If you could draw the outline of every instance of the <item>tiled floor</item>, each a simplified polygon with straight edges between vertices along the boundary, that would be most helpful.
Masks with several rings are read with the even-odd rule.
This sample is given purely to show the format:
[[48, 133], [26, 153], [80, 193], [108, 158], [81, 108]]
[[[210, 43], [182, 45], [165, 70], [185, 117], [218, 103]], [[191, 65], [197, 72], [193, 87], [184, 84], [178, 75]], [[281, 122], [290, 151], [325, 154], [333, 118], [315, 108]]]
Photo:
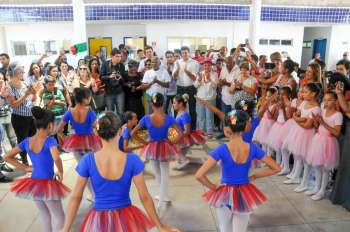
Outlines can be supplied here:
[[[268, 196], [269, 201], [255, 211], [251, 217], [249, 232], [343, 232], [350, 231], [350, 213], [341, 207], [332, 205], [330, 201], [326, 200], [315, 202], [303, 194], [297, 194], [292, 191], [295, 186], [287, 186], [282, 184], [283, 177], [271, 177], [256, 181], [256, 185]], [[162, 220], [167, 223], [178, 227], [187, 232], [192, 231], [201, 231], [205, 232], [214, 231], [218, 231], [215, 211], [208, 206], [200, 197], [206, 191], [194, 178], [194, 173], [198, 169], [199, 165], [191, 165], [186, 171], [182, 172], [172, 170], [171, 175], [170, 192], [172, 201], [172, 205], [161, 208], [160, 212]], [[41, 231], [40, 223], [38, 219], [38, 212], [33, 202], [15, 198], [14, 195], [8, 192], [9, 184], [0, 184], [0, 232], [10, 231], [11, 232], [36, 232]], [[72, 188], [76, 179], [76, 175], [74, 170], [75, 162], [72, 155], [65, 153], [62, 157], [64, 163], [65, 173], [64, 183]], [[89, 201], [83, 200], [78, 216], [75, 222], [73, 231], [77, 231], [82, 221], [90, 206]], [[157, 187], [149, 165], [146, 165], [146, 178], [149, 191], [153, 194], [157, 191]], [[210, 178], [214, 180], [219, 180], [219, 172], [217, 168], [210, 173]], [[192, 150], [193, 156], [205, 156], [205, 152], [199, 149]], [[141, 206], [134, 188], [131, 193], [135, 204]], [[209, 144], [209, 148], [215, 146], [215, 144]], [[67, 198], [64, 202], [65, 208], [67, 205]], [[18, 171], [13, 175], [20, 175]]]

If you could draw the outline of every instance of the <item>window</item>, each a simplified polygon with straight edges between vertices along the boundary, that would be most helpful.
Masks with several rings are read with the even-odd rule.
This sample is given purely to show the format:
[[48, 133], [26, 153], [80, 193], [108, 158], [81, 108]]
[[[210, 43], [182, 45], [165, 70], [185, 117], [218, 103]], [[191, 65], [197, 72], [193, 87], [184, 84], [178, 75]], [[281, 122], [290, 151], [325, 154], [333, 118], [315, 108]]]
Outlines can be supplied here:
[[215, 49], [219, 49], [223, 46], [227, 46], [227, 38], [225, 37], [168, 37], [167, 42], [168, 40], [168, 50], [180, 49], [183, 46], [187, 46], [189, 47], [191, 52], [193, 52], [197, 49], [203, 50], [205, 51], [211, 47], [212, 45]]
[[288, 46], [292, 46], [292, 40], [281, 40], [281, 45]]
[[16, 41], [12, 42], [13, 51], [16, 57], [17, 56], [22, 56], [27, 55], [27, 49], [26, 42], [22, 41]]
[[303, 48], [311, 48], [311, 46], [312, 42], [310, 41], [303, 41]]
[[281, 44], [281, 40], [274, 39], [270, 39], [269, 41], [269, 45], [280, 45]]
[[44, 50], [46, 53], [53, 54], [57, 54], [56, 41], [49, 40], [51, 41], [43, 41], [44, 45]]
[[268, 39], [260, 39], [259, 42], [260, 45], [268, 45]]

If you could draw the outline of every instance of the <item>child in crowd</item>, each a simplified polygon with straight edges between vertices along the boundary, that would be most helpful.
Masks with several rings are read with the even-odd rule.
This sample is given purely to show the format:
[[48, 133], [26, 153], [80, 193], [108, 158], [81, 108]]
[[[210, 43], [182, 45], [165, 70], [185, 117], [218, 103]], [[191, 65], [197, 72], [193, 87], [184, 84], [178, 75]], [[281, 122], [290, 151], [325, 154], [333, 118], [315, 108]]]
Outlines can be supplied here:
[[[300, 107], [300, 112], [295, 112], [293, 116], [296, 123], [290, 130], [281, 148], [288, 150], [294, 155], [295, 161], [295, 171], [291, 179], [284, 182], [284, 183], [289, 184], [293, 184], [300, 183], [300, 185], [293, 191], [298, 192], [302, 192], [307, 190], [307, 182], [310, 170], [310, 165], [306, 161], [310, 144], [315, 132], [314, 124], [313, 115], [320, 115], [320, 108], [318, 102], [318, 98], [321, 91], [321, 87], [316, 83], [309, 83], [304, 86], [303, 91], [303, 98], [304, 100]], [[304, 165], [304, 169], [303, 176], [301, 183], [299, 179]]]
[[[290, 130], [296, 122], [295, 121], [293, 117], [291, 117], [286, 121], [281, 129], [280, 137], [281, 145], [280, 150], [281, 148], [282, 160], [282, 165], [281, 163], [282, 171], [278, 174], [280, 175], [284, 175], [288, 174], [286, 177], [290, 179], [293, 175], [295, 171], [295, 166], [297, 165], [293, 165], [293, 168], [291, 172], [290, 171], [289, 163], [291, 152], [285, 149], [283, 149], [283, 144]], [[297, 98], [293, 99], [290, 104], [289, 111], [290, 109], [290, 114], [293, 115], [295, 111], [300, 111], [300, 106], [303, 101], [303, 94], [302, 89], [300, 89], [297, 94]]]
[[[171, 116], [165, 114], [163, 109], [164, 101], [164, 96], [158, 92], [152, 98], [152, 102], [153, 114], [144, 116], [140, 121], [138, 125], [133, 129], [132, 134], [135, 138], [145, 144], [146, 144], [141, 150], [141, 155], [143, 155], [146, 160], [150, 160], [153, 167], [158, 185], [161, 193], [155, 198], [159, 198], [159, 202], [158, 206], [159, 208], [163, 202], [170, 202], [168, 193], [169, 175], [169, 161], [175, 160], [180, 153], [175, 145], [181, 137], [182, 135], [181, 131], [177, 125], [176, 120]], [[141, 128], [147, 128], [151, 142], [147, 143], [137, 134]], [[176, 131], [178, 135], [172, 143], [168, 140], [168, 131], [170, 127], [173, 127]]]
[[[99, 231], [104, 232], [145, 232], [155, 226], [161, 232], [178, 232], [179, 230], [168, 226], [161, 223], [156, 211], [151, 197], [147, 189], [143, 174], [144, 164], [136, 154], [122, 152], [116, 144], [119, 142], [119, 131], [122, 125], [121, 120], [113, 112], [108, 112], [99, 119], [97, 132], [101, 139], [103, 144], [102, 149], [98, 152], [86, 154], [77, 165], [76, 170], [79, 176], [69, 203], [69, 211], [65, 225], [61, 232], [68, 232], [70, 231], [80, 205], [84, 189], [89, 179], [91, 180], [96, 197], [92, 208], [86, 216], [80, 230], [82, 232], [95, 232]], [[131, 182], [134, 182], [142, 203], [149, 217], [149, 218], [139, 209], [132, 204], [130, 197]]]
[[340, 135], [343, 122], [343, 116], [336, 108], [337, 95], [331, 91], [325, 94], [323, 101], [324, 105], [322, 109], [321, 115], [313, 115], [313, 120], [318, 130], [312, 139], [311, 142], [306, 160], [307, 164], [316, 167], [316, 183], [314, 189], [304, 192], [308, 195], [312, 195], [312, 200], [320, 200], [324, 198], [326, 188], [328, 183], [330, 170], [337, 168], [339, 163], [339, 146], [337, 138]]
[[173, 107], [177, 114], [176, 121], [182, 133], [182, 136], [178, 143], [178, 145], [182, 152], [183, 157], [178, 160], [179, 164], [177, 168], [179, 170], [185, 167], [191, 161], [185, 157], [190, 147], [194, 144], [204, 144], [205, 142], [204, 134], [201, 130], [197, 130], [191, 131], [191, 118], [190, 114], [186, 110], [186, 106], [189, 99], [188, 94], [182, 95], [176, 95], [173, 101]]
[[[32, 112], [35, 122], [36, 132], [34, 136], [26, 138], [8, 153], [5, 155], [5, 160], [16, 167], [22, 169], [31, 174], [32, 176], [16, 180], [11, 187], [11, 192], [15, 193], [17, 197], [33, 200], [37, 205], [42, 223], [43, 231], [54, 232], [58, 232], [63, 226], [65, 218], [61, 200], [64, 197], [70, 192], [69, 188], [62, 184], [63, 178], [63, 167], [56, 141], [54, 137], [50, 136], [53, 130], [55, 118], [54, 113], [48, 110], [42, 109], [34, 105]], [[29, 166], [18, 162], [14, 157], [18, 154], [23, 151], [27, 152], [33, 165]], [[58, 171], [55, 175], [54, 168], [54, 163]]]
[[[231, 232], [233, 231], [246, 232], [250, 215], [254, 208], [266, 201], [266, 197], [250, 182], [258, 178], [272, 175], [280, 171], [279, 166], [261, 149], [253, 143], [248, 143], [244, 142], [241, 135], [249, 125], [249, 115], [243, 111], [237, 110], [232, 110], [225, 119], [224, 133], [229, 139], [228, 143], [222, 144], [213, 151], [208, 159], [196, 173], [197, 180], [211, 190], [203, 195], [211, 206], [215, 207], [217, 211], [217, 215], [221, 232]], [[216, 185], [209, 180], [206, 175], [210, 169], [214, 167], [218, 161], [222, 161], [222, 176], [220, 185]], [[268, 167], [258, 170], [255, 174], [248, 176], [249, 169], [254, 159], [258, 159], [265, 163]]]
[[285, 86], [280, 89], [277, 106], [278, 108], [278, 114], [277, 119], [274, 123], [267, 135], [266, 143], [270, 150], [274, 151], [276, 155], [276, 162], [281, 165], [282, 159], [281, 149], [282, 143], [282, 139], [281, 141], [282, 136], [281, 134], [283, 133], [282, 129], [285, 123], [288, 119], [292, 117], [291, 104], [291, 99], [292, 90], [289, 86]]
[[254, 133], [253, 137], [253, 141], [258, 143], [262, 146], [264, 151], [268, 153], [268, 148], [266, 144], [267, 140], [268, 133], [276, 119], [278, 114], [278, 109], [277, 105], [278, 99], [278, 91], [276, 87], [270, 87], [267, 91], [265, 104], [260, 108], [259, 112], [259, 116], [261, 119], [259, 124]]

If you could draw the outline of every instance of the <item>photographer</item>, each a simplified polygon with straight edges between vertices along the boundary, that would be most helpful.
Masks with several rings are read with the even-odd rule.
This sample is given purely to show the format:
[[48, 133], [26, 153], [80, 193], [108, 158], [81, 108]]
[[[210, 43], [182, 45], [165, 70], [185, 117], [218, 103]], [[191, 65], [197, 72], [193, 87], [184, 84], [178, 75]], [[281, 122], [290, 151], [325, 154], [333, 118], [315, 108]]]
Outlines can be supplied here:
[[124, 111], [124, 97], [123, 84], [124, 78], [126, 74], [124, 64], [121, 63], [121, 53], [118, 49], [114, 48], [111, 52], [111, 59], [103, 63], [101, 71], [102, 82], [106, 85], [106, 103], [108, 111], [116, 111], [119, 116], [122, 116]]

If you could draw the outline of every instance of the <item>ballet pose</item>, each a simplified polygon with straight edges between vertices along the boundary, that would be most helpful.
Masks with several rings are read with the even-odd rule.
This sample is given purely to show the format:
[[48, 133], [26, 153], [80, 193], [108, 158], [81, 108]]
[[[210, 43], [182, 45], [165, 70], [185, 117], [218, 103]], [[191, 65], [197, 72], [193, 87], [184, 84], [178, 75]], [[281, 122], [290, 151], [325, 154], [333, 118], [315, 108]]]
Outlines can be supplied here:
[[74, 88], [74, 96], [76, 105], [65, 113], [60, 124], [57, 129], [59, 137], [63, 137], [62, 133], [61, 133], [65, 125], [70, 122], [75, 132], [76, 133], [65, 138], [62, 148], [67, 152], [73, 152], [78, 162], [84, 153], [88, 152], [92, 152], [96, 151], [100, 149], [102, 145], [100, 140], [97, 135], [94, 134], [94, 129], [96, 121], [96, 115], [93, 110], [89, 107], [91, 100], [91, 93], [89, 89], [85, 88]]
[[270, 150], [274, 151], [276, 155], [276, 162], [279, 164], [283, 163], [282, 162], [282, 156], [281, 152], [283, 127], [285, 123], [288, 119], [292, 117], [291, 105], [291, 101], [290, 98], [292, 93], [292, 89], [288, 86], [287, 86], [280, 88], [280, 93], [279, 100], [277, 105], [278, 109], [278, 114], [277, 119], [272, 126], [267, 136], [266, 143]]
[[[147, 115], [142, 118], [137, 126], [132, 130], [132, 136], [133, 136], [146, 145], [141, 150], [141, 155], [145, 157], [146, 160], [150, 160], [154, 170], [157, 182], [159, 186], [160, 192], [159, 196], [156, 196], [156, 199], [159, 198], [158, 208], [163, 202], [170, 202], [168, 194], [169, 168], [169, 161], [176, 160], [179, 155], [181, 154], [175, 145], [182, 135], [181, 131], [178, 126], [175, 119], [171, 116], [165, 114], [163, 109], [164, 97], [162, 94], [158, 93], [152, 97], [152, 104], [153, 112], [151, 115]], [[148, 143], [138, 136], [138, 132], [142, 128], [148, 129], [150, 140]], [[170, 127], [174, 128], [178, 135], [172, 143], [168, 140], [168, 131]]]
[[119, 142], [119, 149], [125, 152], [130, 152], [143, 147], [143, 145], [135, 146], [130, 146], [131, 134], [133, 128], [137, 125], [138, 121], [137, 114], [133, 112], [129, 111], [127, 111], [126, 113], [125, 111], [124, 117], [126, 122], [124, 126], [121, 129], [120, 137]]
[[[309, 83], [304, 86], [303, 91], [303, 101], [300, 107], [300, 112], [295, 112], [293, 116], [296, 124], [294, 124], [283, 143], [282, 148], [287, 150], [291, 152], [294, 156], [295, 160], [295, 171], [291, 179], [289, 179], [283, 183], [290, 184], [295, 184], [299, 183], [301, 184], [293, 191], [298, 192], [302, 192], [307, 190], [307, 182], [310, 170], [310, 165], [306, 161], [307, 156], [309, 147], [312, 139], [315, 133], [313, 115], [320, 115], [320, 108], [318, 102], [318, 97], [321, 92], [321, 88], [318, 84], [314, 83]], [[301, 183], [300, 182], [300, 176], [302, 172], [303, 166], [304, 168], [303, 177]]]
[[[31, 110], [34, 117], [34, 121], [36, 129], [34, 136], [26, 138], [8, 153], [5, 155], [5, 160], [16, 167], [22, 169], [31, 174], [31, 177], [24, 178], [16, 180], [11, 187], [10, 191], [16, 194], [17, 197], [33, 200], [39, 210], [39, 214], [42, 222], [43, 231], [48, 232], [58, 232], [63, 226], [65, 218], [61, 200], [64, 197], [70, 192], [69, 188], [62, 184], [63, 176], [63, 167], [59, 152], [55, 138], [51, 135], [54, 125], [55, 118], [54, 114], [50, 111], [34, 106]], [[26, 152], [29, 156], [33, 166], [29, 166], [18, 162], [14, 157], [21, 152]], [[59, 172], [55, 173], [54, 171], [54, 164]]]
[[[210, 205], [216, 208], [219, 225], [221, 232], [230, 232], [235, 231], [246, 232], [251, 212], [258, 206], [268, 199], [251, 182], [256, 179], [272, 175], [280, 171], [280, 167], [263, 150], [253, 143], [248, 143], [244, 142], [241, 135], [246, 129], [249, 123], [249, 115], [243, 111], [237, 110], [232, 110], [226, 118], [224, 129], [225, 136], [229, 138], [228, 144], [222, 144], [213, 151], [208, 159], [196, 173], [196, 179], [211, 190], [204, 194], [204, 198], [208, 201]], [[214, 167], [218, 161], [222, 161], [222, 176], [220, 184], [215, 184], [210, 181], [206, 175], [210, 169]], [[254, 159], [260, 160], [266, 164], [266, 167], [255, 172], [255, 174], [248, 176], [251, 163]]]
[[[156, 211], [151, 197], [147, 189], [143, 175], [144, 164], [136, 154], [132, 153], [126, 153], [120, 150], [118, 145], [119, 137], [119, 133], [122, 123], [118, 116], [111, 112], [108, 112], [99, 119], [99, 126], [97, 132], [101, 139], [103, 144], [102, 149], [97, 152], [84, 155], [76, 168], [78, 174], [78, 178], [71, 198], [69, 204], [69, 211], [62, 232], [68, 232], [70, 231], [80, 205], [84, 189], [89, 178], [90, 179], [96, 196], [92, 208], [86, 216], [80, 229], [80, 232], [145, 232], [155, 226], [161, 232], [176, 232], [180, 230], [170, 227], [161, 223]], [[141, 201], [147, 213], [148, 217], [138, 208], [133, 205], [130, 198], [131, 181], [135, 184], [137, 190]]]
[[339, 146], [337, 138], [340, 135], [343, 121], [343, 117], [341, 113], [336, 110], [336, 105], [337, 95], [331, 91], [325, 94], [323, 102], [324, 104], [321, 115], [314, 115], [313, 120], [318, 128], [317, 133], [313, 136], [306, 160], [308, 164], [316, 168], [316, 183], [314, 188], [305, 192], [306, 195], [312, 195], [311, 199], [316, 200], [320, 200], [324, 198], [326, 188], [328, 183], [330, 170], [337, 168], [339, 163]]
[[267, 138], [269, 131], [271, 128], [277, 117], [278, 113], [277, 101], [278, 99], [277, 97], [278, 91], [276, 87], [272, 87], [267, 90], [266, 101], [264, 105], [260, 108], [259, 112], [259, 116], [261, 120], [253, 135], [253, 141], [259, 143], [268, 154], [270, 155], [270, 153], [268, 153], [268, 148], [266, 142], [267, 142]]
[[177, 114], [176, 121], [182, 133], [182, 136], [178, 142], [178, 145], [182, 152], [183, 158], [178, 160], [179, 164], [177, 168], [179, 170], [185, 167], [190, 161], [186, 156], [189, 149], [193, 144], [204, 144], [205, 142], [204, 133], [200, 130], [191, 130], [191, 118], [190, 114], [186, 110], [186, 106], [189, 99], [188, 94], [182, 95], [176, 95], [173, 101], [173, 107]]

